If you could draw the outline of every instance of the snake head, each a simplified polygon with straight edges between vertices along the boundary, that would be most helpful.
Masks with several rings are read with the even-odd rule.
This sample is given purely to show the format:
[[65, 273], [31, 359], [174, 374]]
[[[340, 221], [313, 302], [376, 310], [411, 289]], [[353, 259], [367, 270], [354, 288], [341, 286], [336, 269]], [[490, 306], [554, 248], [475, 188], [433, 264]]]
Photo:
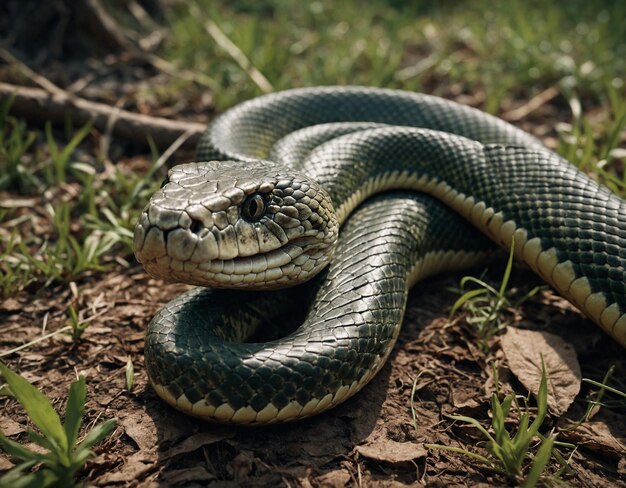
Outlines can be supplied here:
[[338, 235], [338, 224], [329, 194], [311, 179], [269, 162], [244, 163], [237, 161], [213, 161], [185, 164], [172, 168], [161, 189], [154, 194], [140, 216], [134, 232], [134, 250], [136, 257], [150, 274], [156, 277], [198, 285], [225, 288], [280, 288], [308, 280], [329, 263]]

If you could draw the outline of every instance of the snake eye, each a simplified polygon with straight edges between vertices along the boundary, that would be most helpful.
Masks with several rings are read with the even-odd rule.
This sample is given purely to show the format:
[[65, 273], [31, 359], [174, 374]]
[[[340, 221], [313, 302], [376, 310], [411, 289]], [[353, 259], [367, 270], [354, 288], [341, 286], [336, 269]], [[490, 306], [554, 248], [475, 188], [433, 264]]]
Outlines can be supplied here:
[[242, 215], [249, 221], [258, 221], [264, 216], [266, 207], [265, 201], [261, 195], [257, 193], [247, 197], [242, 206]]

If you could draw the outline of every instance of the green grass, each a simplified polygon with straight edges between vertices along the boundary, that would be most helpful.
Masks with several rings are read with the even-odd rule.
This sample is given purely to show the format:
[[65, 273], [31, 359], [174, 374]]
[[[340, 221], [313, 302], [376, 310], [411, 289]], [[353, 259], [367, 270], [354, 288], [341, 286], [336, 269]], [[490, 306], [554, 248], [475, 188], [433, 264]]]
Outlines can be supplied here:
[[515, 243], [513, 239], [503, 276], [499, 288], [495, 288], [482, 279], [471, 276], [464, 276], [460, 282], [460, 290], [453, 290], [460, 292], [461, 296], [457, 299], [451, 308], [450, 317], [463, 308], [467, 311], [466, 321], [474, 326], [477, 343], [486, 352], [490, 346], [489, 341], [507, 325], [506, 309], [517, 308], [528, 299], [535, 295], [544, 287], [540, 286], [534, 288], [520, 298], [512, 300], [513, 293], [508, 289], [514, 260], [514, 253]]
[[[93, 454], [91, 448], [112, 432], [116, 426], [117, 420], [111, 419], [96, 425], [79, 443], [79, 435], [85, 410], [86, 394], [85, 378], [81, 377], [70, 385], [63, 423], [49, 399], [26, 380], [13, 372], [0, 362], [0, 372], [8, 384], [11, 392], [23, 407], [34, 425], [38, 428], [39, 432], [28, 429], [27, 434], [30, 441], [39, 446], [41, 450], [34, 450], [8, 438], [0, 431], [0, 448], [4, 449], [12, 458], [22, 461], [0, 478], [0, 487], [14, 488], [29, 487], [75, 487], [74, 479], [76, 474]], [[40, 466], [38, 470], [29, 473], [29, 469]]]
[[[615, 365], [611, 365], [600, 382], [589, 378], [582, 378], [582, 382], [586, 383], [598, 389], [590, 391], [587, 395], [587, 407], [585, 413], [578, 423], [588, 421], [595, 413], [598, 408], [602, 406], [615, 409], [622, 409], [626, 408], [626, 390], [622, 378], [614, 378], [614, 382], [620, 382], [620, 388], [609, 385], [609, 381], [615, 372]], [[612, 398], [613, 395], [618, 398]]]
[[[567, 467], [567, 462], [555, 448], [556, 442], [553, 434], [543, 435], [540, 431], [547, 416], [547, 374], [542, 360], [542, 372], [540, 384], [536, 397], [537, 403], [536, 411], [531, 423], [531, 409], [524, 397], [522, 406], [515, 394], [506, 395], [501, 401], [499, 397], [499, 386], [496, 367], [494, 371], [496, 389], [491, 398], [491, 433], [479, 421], [471, 417], [458, 415], [447, 415], [450, 419], [475, 427], [485, 439], [484, 448], [487, 452], [487, 456], [459, 448], [434, 444], [424, 444], [427, 448], [444, 450], [459, 453], [477, 460], [507, 477], [511, 482], [523, 487], [533, 487], [538, 484], [552, 456], [562, 465], [552, 479], [558, 479]], [[510, 432], [506, 422], [509, 417], [515, 417], [517, 427], [514, 434]], [[573, 445], [560, 443], [561, 446], [574, 447]]]
[[[496, 111], [507, 93], [526, 92], [526, 87], [540, 88], [562, 82], [569, 90], [603, 97], [607, 85], [619, 84], [626, 69], [625, 25], [626, 7], [618, 2], [549, 2], [531, 1], [491, 2], [484, 0], [468, 2], [393, 1], [353, 2], [316, 1], [303, 5], [295, 0], [267, 2], [198, 0], [206, 19], [212, 19], [278, 90], [303, 85], [349, 83], [395, 87], [418, 91], [428, 87], [432, 78], [447, 80], [443, 87], [457, 82], [473, 90], [485, 91], [487, 110]], [[258, 90], [225, 51], [209, 40], [201, 22], [191, 22], [187, 3], [169, 12], [172, 35], [164, 50], [164, 57], [181, 61], [182, 65], [211, 76], [223, 88], [217, 101], [220, 108], [258, 94]]]
[[[268, 80], [275, 90], [323, 84], [357, 84], [395, 88], [446, 95], [460, 92], [476, 96], [483, 110], [497, 114], [506, 104], [521, 105], [541, 91], [554, 86], [559, 90], [558, 107], [564, 112], [567, 122], [557, 127], [560, 143], [558, 151], [586, 172], [595, 173], [616, 192], [626, 194], [623, 164], [626, 155], [621, 147], [626, 120], [626, 102], [624, 80], [626, 76], [626, 6], [624, 2], [575, 0], [568, 3], [515, 0], [508, 2], [470, 1], [462, 2], [399, 1], [349, 2], [316, 1], [303, 5], [295, 0], [267, 2], [197, 0], [197, 10], [184, 3], [168, 12], [171, 33], [162, 50], [162, 56], [211, 80], [221, 89], [214, 90], [214, 103], [219, 111], [262, 93], [261, 88], [224, 48], [207, 34], [204, 24], [210, 18]], [[176, 102], [179, 91], [206, 91], [206, 84], [175, 78], [155, 88], [152, 95], [166, 103]], [[584, 110], [601, 106], [604, 114], [592, 122], [583, 116]]]
[[59, 145], [49, 123], [42, 133], [27, 130], [24, 122], [7, 115], [8, 102], [0, 111], [0, 182], [0, 190], [10, 191], [15, 198], [38, 202], [35, 209], [29, 203], [24, 207], [10, 205], [5, 201], [0, 201], [0, 296], [10, 296], [29, 286], [36, 288], [78, 280], [90, 273], [105, 271], [115, 264], [126, 264], [132, 257], [132, 244], [133, 230], [138, 213], [158, 184], [162, 176], [154, 174], [157, 168], [156, 161], [147, 172], [137, 173], [109, 163], [105, 165], [96, 157], [87, 153], [88, 149], [77, 150], [81, 145], [89, 148], [90, 125], [68, 131], [67, 143]]

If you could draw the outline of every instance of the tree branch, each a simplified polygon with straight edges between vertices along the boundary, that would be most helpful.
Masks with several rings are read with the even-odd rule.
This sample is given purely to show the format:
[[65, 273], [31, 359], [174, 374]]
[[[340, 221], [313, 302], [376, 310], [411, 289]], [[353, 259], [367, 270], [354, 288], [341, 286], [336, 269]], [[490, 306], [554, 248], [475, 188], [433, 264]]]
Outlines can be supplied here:
[[117, 136], [144, 144], [151, 138], [159, 149], [166, 149], [184, 133], [189, 135], [182, 147], [194, 148], [200, 136], [206, 129], [205, 125], [200, 123], [179, 121], [133, 113], [101, 103], [89, 101], [61, 90], [50, 93], [42, 89], [8, 84], [0, 82], [0, 103], [13, 98], [10, 111], [13, 115], [27, 119], [50, 120], [55, 123], [62, 123], [69, 117], [78, 125], [84, 125], [90, 120], [96, 128], [104, 133], [107, 129], [107, 125], [112, 122], [112, 133]]

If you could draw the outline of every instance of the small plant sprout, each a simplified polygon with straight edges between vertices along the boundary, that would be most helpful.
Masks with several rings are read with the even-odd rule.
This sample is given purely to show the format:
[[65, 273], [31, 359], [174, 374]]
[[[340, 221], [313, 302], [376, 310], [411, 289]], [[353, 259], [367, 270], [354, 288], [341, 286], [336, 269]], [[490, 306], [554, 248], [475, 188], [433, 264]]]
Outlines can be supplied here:
[[513, 266], [515, 242], [513, 238], [503, 277], [500, 286], [497, 290], [482, 279], [470, 276], [463, 277], [460, 282], [461, 290], [465, 290], [469, 283], [479, 287], [464, 292], [453, 305], [450, 312], [450, 318], [463, 306], [469, 311], [467, 322], [475, 326], [480, 348], [488, 349], [487, 342], [507, 325], [503, 317], [503, 311], [509, 307], [516, 307], [542, 290], [545, 286], [535, 287], [520, 299], [514, 302], [509, 301], [507, 290]]
[[[491, 432], [481, 425], [479, 421], [471, 417], [458, 415], [448, 415], [450, 419], [476, 427], [485, 439], [486, 456], [460, 448], [434, 444], [425, 444], [426, 448], [446, 450], [466, 455], [483, 463], [498, 472], [508, 477], [510, 481], [524, 487], [533, 487], [537, 485], [550, 459], [554, 457], [561, 467], [551, 478], [558, 479], [567, 467], [567, 462], [554, 446], [574, 448], [571, 444], [557, 442], [553, 434], [544, 436], [539, 431], [547, 415], [548, 405], [547, 373], [542, 358], [542, 375], [537, 397], [537, 406], [534, 420], [530, 422], [531, 414], [527, 405], [519, 406], [517, 395], [509, 394], [499, 401], [499, 386], [497, 372], [494, 366], [496, 391], [491, 398], [492, 421]], [[505, 422], [512, 410], [516, 413], [518, 422], [517, 431], [512, 435], [507, 429]]]
[[[21, 376], [13, 372], [0, 362], [0, 372], [6, 381], [11, 392], [22, 406], [33, 423], [40, 431], [28, 429], [27, 434], [30, 441], [43, 449], [32, 450], [8, 438], [0, 431], [0, 446], [13, 458], [22, 461], [0, 478], [0, 487], [18, 488], [23, 487], [71, 487], [76, 486], [74, 478], [76, 474], [93, 454], [91, 448], [112, 432], [116, 425], [116, 419], [108, 420], [97, 425], [79, 442], [79, 434], [85, 409], [86, 393], [85, 378], [81, 377], [70, 385], [63, 423], [47, 397]], [[28, 470], [38, 466], [38, 470], [32, 473]]]
[[79, 318], [78, 313], [73, 305], [69, 305], [67, 311], [69, 318], [69, 324], [71, 328], [72, 332], [72, 338], [74, 341], [78, 341], [83, 333], [88, 327], [88, 322], [82, 321]]
[[74, 134], [69, 142], [63, 149], [60, 150], [52, 133], [52, 125], [48, 121], [45, 126], [45, 135], [51, 162], [50, 169], [47, 176], [48, 181], [52, 184], [60, 185], [67, 182], [67, 174], [73, 152], [91, 131], [91, 123], [87, 123]]
[[[608, 408], [622, 408], [626, 406], [626, 392], [617, 388], [608, 385], [608, 382], [615, 370], [614, 363], [608, 370], [601, 382], [596, 381], [588, 378], [583, 378], [582, 381], [598, 388], [598, 390], [590, 392], [587, 402], [588, 402], [585, 413], [575, 427], [586, 421], [590, 420], [592, 416], [596, 413], [600, 406], [604, 406]], [[605, 400], [604, 398], [607, 392], [619, 397], [616, 399], [612, 399]]]
[[129, 355], [125, 368], [125, 375], [126, 391], [131, 392], [134, 386], [134, 366], [131, 358]]

